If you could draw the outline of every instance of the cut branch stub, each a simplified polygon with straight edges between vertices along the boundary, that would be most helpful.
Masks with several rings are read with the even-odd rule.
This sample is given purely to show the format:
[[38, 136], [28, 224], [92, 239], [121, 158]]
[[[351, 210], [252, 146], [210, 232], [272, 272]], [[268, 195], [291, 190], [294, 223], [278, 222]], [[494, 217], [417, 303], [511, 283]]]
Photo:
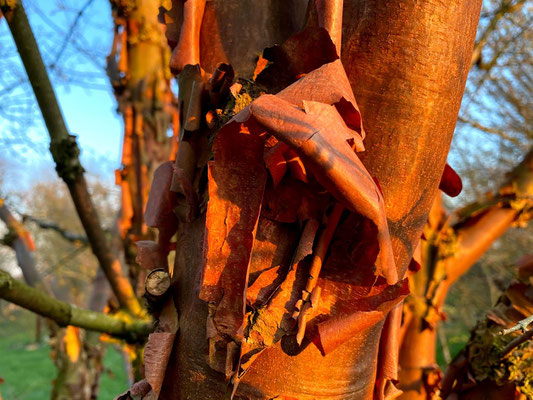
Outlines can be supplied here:
[[146, 278], [145, 285], [146, 292], [151, 295], [157, 297], [164, 295], [170, 287], [171, 281], [170, 276], [166, 270], [162, 269], [155, 269], [148, 274]]

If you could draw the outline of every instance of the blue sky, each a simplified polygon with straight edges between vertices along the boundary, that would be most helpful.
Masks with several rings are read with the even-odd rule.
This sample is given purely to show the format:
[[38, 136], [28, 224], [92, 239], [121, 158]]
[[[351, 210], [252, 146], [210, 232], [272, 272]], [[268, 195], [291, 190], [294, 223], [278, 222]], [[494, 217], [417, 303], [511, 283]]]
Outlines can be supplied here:
[[[56, 68], [48, 69], [69, 131], [78, 136], [82, 162], [89, 175], [97, 175], [110, 183], [113, 179], [113, 170], [119, 166], [122, 130], [122, 122], [116, 111], [116, 102], [104, 71], [105, 56], [111, 47], [113, 25], [108, 0], [91, 1], [72, 35], [72, 42], [63, 51]], [[0, 45], [5, 53], [0, 64], [6, 72], [0, 84], [0, 106], [8, 107], [19, 98], [25, 103], [22, 112], [30, 121], [22, 126], [15, 122], [11, 111], [0, 115], [0, 158], [3, 175], [3, 188], [8, 194], [11, 190], [26, 189], [36, 180], [47, 180], [55, 178], [54, 166], [48, 151], [48, 136], [39, 111], [27, 84], [17, 83], [25, 75], [5, 20], [0, 20]], [[50, 66], [61, 51], [65, 37], [75, 19], [77, 10], [84, 4], [78, 1], [53, 1], [39, 2], [34, 0], [24, 2], [32, 26], [46, 65]], [[8, 96], [1, 92], [14, 82], [18, 87]], [[79, 53], [80, 48], [89, 53], [94, 53], [95, 63]]]

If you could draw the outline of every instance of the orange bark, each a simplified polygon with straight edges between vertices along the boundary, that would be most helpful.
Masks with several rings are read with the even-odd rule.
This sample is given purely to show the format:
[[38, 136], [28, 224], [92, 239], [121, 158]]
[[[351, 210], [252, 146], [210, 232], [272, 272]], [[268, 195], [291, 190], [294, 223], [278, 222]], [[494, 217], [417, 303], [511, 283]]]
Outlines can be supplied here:
[[[425, 232], [425, 239], [422, 243], [422, 269], [412, 278], [411, 287], [413, 301], [405, 303], [404, 315], [409, 318], [404, 328], [406, 333], [402, 341], [400, 353], [400, 386], [405, 392], [401, 399], [426, 399], [428, 395], [428, 372], [436, 368], [436, 333], [437, 325], [443, 318], [442, 310], [449, 290], [454, 283], [475, 264], [488, 249], [505, 231], [511, 227], [518, 217], [530, 207], [530, 200], [533, 177], [533, 153], [531, 150], [519, 165], [510, 174], [509, 181], [502, 185], [497, 195], [489, 197], [490, 204], [472, 215], [461, 217], [463, 210], [456, 211], [447, 221], [439, 198], [434, 204]], [[447, 246], [453, 249], [453, 254], [448, 254]], [[512, 203], [516, 201], [523, 202], [519, 205]]]
[[[407, 268], [440, 181], [469, 65], [480, 2], [460, 2], [451, 6], [432, 1], [422, 4], [408, 0], [392, 5], [383, 1], [355, 0], [345, 2], [341, 58], [360, 107], [367, 134], [363, 164], [372, 176], [376, 176], [385, 198], [385, 210], [393, 242], [394, 257], [401, 278]], [[207, 223], [200, 207], [198, 217], [183, 219], [179, 226], [173, 290], [180, 312], [180, 329], [167, 369], [161, 395], [171, 398], [221, 399], [226, 391], [224, 373], [217, 372], [210, 367], [217, 364], [217, 370], [231, 374], [235, 362], [233, 346], [240, 341], [233, 322], [221, 339], [209, 340], [219, 335], [210, 323], [216, 324], [216, 310], [225, 300], [230, 302], [223, 308], [237, 314], [243, 304], [240, 297], [224, 299], [224, 293], [214, 292], [209, 306], [198, 298], [202, 276], [202, 246], [205, 228], [210, 234], [210, 214]], [[359, 333], [325, 356], [314, 343], [304, 340], [300, 348], [293, 336], [285, 337], [263, 351], [248, 368], [234, 396], [244, 399], [288, 398], [373, 399], [382, 321]], [[207, 74], [214, 73], [217, 62], [230, 62], [238, 77], [251, 76], [255, 70], [255, 57], [267, 46], [281, 42], [301, 28], [303, 11], [295, 13], [279, 1], [254, 3], [252, 8], [238, 2], [217, 0], [205, 3], [200, 34], [200, 64]], [[272, 265], [287, 268], [301, 230], [290, 223], [259, 217], [253, 234], [257, 238], [251, 247], [250, 274]], [[329, 290], [324, 307], [343, 300], [342, 291], [349, 287], [333, 281], [333, 264], [340, 276], [349, 279], [340, 265], [351, 257], [348, 249], [357, 248], [356, 217], [352, 212], [344, 224], [339, 225], [331, 243], [337, 258], [330, 255], [321, 271], [318, 285]], [[196, 146], [200, 137], [210, 132], [201, 125], [183, 131], [177, 163], [195, 190], [203, 190], [195, 183], [205, 165]], [[305, 149], [300, 154], [308, 178], [317, 179], [335, 196], [350, 204], [350, 196], [344, 191], [331, 191], [343, 180], [332, 171], [318, 176], [319, 166], [310, 162]], [[183, 17], [183, 3], [176, 0], [168, 16], [172, 21], [168, 29], [170, 46], [179, 44]], [[229, 202], [227, 234], [220, 230], [220, 235], [237, 234], [231, 229], [239, 219], [240, 207], [254, 207], [249, 203]], [[250, 251], [247, 242], [232, 241], [227, 243], [219, 238], [223, 256], [229, 257]], [[203, 79], [200, 72], [193, 78], [186, 66], [180, 77], [180, 97], [186, 106], [194, 90], [186, 89], [186, 79]], [[271, 53], [286, 59], [297, 72], [298, 58], [291, 58], [290, 47], [282, 46]], [[182, 150], [187, 147], [191, 149], [193, 163], [180, 164]], [[230, 276], [223, 279], [239, 281], [236, 294], [246, 287], [246, 276]], [[216, 190], [222, 204], [235, 193]], [[269, 127], [266, 119], [258, 121], [271, 132], [282, 132], [282, 126]], [[245, 256], [235, 273], [247, 273]], [[306, 61], [326, 47], [315, 45]], [[281, 188], [287, 175], [280, 173], [276, 177]], [[378, 251], [361, 247], [360, 256], [373, 251], [376, 258]], [[308, 260], [304, 259], [297, 271], [308, 269]], [[367, 291], [355, 302], [359, 307], [366, 299]], [[350, 156], [338, 142], [339, 155]], [[296, 273], [298, 282], [305, 286], [306, 279]], [[239, 163], [239, 153], [233, 151], [234, 163]], [[268, 20], [267, 29], [254, 29]], [[303, 75], [296, 74], [285, 78], [295, 80]], [[212, 363], [206, 362], [206, 355], [213, 355]], [[270, 212], [263, 203], [261, 213]], [[377, 399], [387, 394], [376, 391]], [[228, 347], [221, 347], [229, 335]], [[385, 378], [394, 379], [392, 371]], [[255, 167], [248, 172], [255, 176]]]

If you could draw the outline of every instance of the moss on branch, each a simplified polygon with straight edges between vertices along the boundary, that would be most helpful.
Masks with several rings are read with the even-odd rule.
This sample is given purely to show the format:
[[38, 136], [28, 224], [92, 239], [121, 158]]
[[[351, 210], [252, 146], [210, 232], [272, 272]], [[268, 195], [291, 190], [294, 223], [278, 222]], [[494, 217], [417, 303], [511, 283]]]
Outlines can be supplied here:
[[6, 272], [0, 270], [0, 298], [4, 299], [8, 301], [31, 311], [44, 317], [50, 318], [56, 322], [61, 326], [71, 325], [90, 330], [106, 333], [132, 341], [137, 340], [146, 336], [150, 333], [153, 327], [150, 321], [137, 319], [126, 315], [116, 316], [109, 315], [76, 307], [68, 303], [57, 300], [43, 292], [29, 286], [13, 278]]

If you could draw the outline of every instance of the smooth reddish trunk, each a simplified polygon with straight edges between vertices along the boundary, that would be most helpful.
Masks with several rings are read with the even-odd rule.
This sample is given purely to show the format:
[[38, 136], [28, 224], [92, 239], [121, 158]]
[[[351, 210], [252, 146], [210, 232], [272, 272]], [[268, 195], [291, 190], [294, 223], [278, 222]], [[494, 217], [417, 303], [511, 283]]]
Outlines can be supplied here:
[[[384, 194], [397, 264], [402, 273], [406, 270], [419, 238], [442, 174], [459, 107], [469, 65], [481, 2], [462, 1], [451, 5], [436, 1], [418, 2], [412, 0], [396, 1], [345, 1], [342, 52], [342, 59], [360, 107], [367, 135], [363, 160], [366, 167], [378, 180]], [[287, 337], [265, 351], [252, 365], [239, 386], [236, 398], [247, 399], [295, 398], [302, 399], [371, 399], [374, 395], [380, 333], [383, 321], [360, 333], [325, 357], [312, 342], [298, 348], [293, 337]], [[180, 315], [180, 327], [163, 386], [161, 397], [177, 399], [223, 399], [227, 386], [223, 374], [213, 371], [207, 364], [208, 345], [206, 334], [207, 304], [199, 299], [205, 220], [202, 215], [191, 223], [182, 223], [179, 228], [173, 289]], [[254, 4], [253, 9], [237, 8], [238, 1], [208, 1], [201, 32], [216, 32], [209, 37], [201, 37], [201, 64], [209, 73], [217, 61], [230, 61], [236, 70], [247, 77], [250, 73], [251, 50], [259, 51], [277, 37], [287, 35], [287, 16], [273, 6], [279, 2]], [[290, 255], [293, 248], [292, 240], [283, 240], [279, 231], [264, 232], [264, 241], [272, 243], [277, 253]], [[251, 22], [255, 14], [264, 11], [269, 16], [262, 32]], [[291, 226], [281, 226], [281, 232], [291, 238]], [[234, 38], [243, 28], [247, 35]]]
[[424, 323], [423, 318], [414, 315], [409, 324], [406, 328], [406, 332], [403, 341], [403, 345], [400, 349], [399, 361], [400, 365], [399, 378], [400, 383], [399, 387], [405, 392], [400, 398], [413, 400], [417, 399], [424, 400], [427, 398], [427, 391], [424, 385], [426, 380], [424, 376], [436, 367], [436, 338], [437, 331], [434, 329], [423, 329]]

